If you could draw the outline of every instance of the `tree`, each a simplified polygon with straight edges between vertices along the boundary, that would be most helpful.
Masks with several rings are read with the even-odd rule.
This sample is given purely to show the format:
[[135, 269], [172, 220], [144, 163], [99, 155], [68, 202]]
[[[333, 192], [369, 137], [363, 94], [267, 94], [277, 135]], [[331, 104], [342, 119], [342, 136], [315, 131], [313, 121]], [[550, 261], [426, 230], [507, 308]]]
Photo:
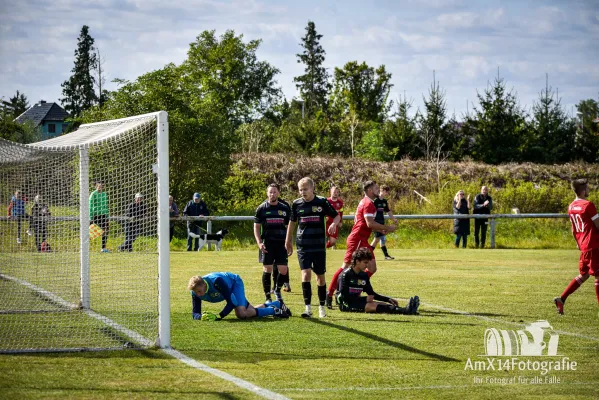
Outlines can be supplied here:
[[5, 113], [12, 117], [12, 119], [16, 118], [23, 113], [29, 108], [29, 104], [26, 96], [22, 93], [17, 90], [15, 95], [12, 97], [10, 97], [8, 101], [2, 100], [2, 108]]
[[101, 53], [99, 47], [96, 47], [96, 57], [95, 80], [95, 84], [97, 88], [98, 92], [97, 97], [98, 103], [101, 107], [107, 99], [108, 95], [108, 91], [105, 89], [106, 77], [104, 68], [105, 58], [101, 56]]
[[79, 116], [81, 112], [90, 108], [96, 103], [97, 99], [94, 87], [96, 81], [94, 75], [94, 71], [97, 67], [97, 58], [94, 46], [94, 40], [89, 34], [89, 27], [84, 25], [79, 36], [77, 48], [74, 53], [75, 59], [71, 77], [61, 85], [63, 89], [61, 102], [67, 112], [74, 116]]
[[474, 107], [474, 116], [471, 121], [470, 127], [474, 132], [474, 142], [473, 158], [478, 161], [494, 164], [521, 160], [521, 148], [526, 139], [527, 129], [524, 113], [518, 103], [516, 94], [511, 91], [506, 91], [505, 81], [497, 76], [492, 87], [488, 86], [483, 94], [477, 93], [479, 107]]
[[417, 134], [415, 118], [410, 116], [409, 112], [413, 104], [413, 100], [408, 100], [406, 96], [402, 97], [400, 96], [391, 120], [385, 121], [383, 128], [383, 140], [385, 148], [393, 150], [393, 154], [390, 156], [390, 160], [395, 160], [407, 156], [414, 158], [419, 158], [422, 154], [419, 146], [419, 138]]
[[342, 118], [351, 111], [355, 112], [358, 119], [365, 122], [369, 121], [382, 122], [386, 119], [388, 113], [392, 106], [392, 102], [388, 102], [388, 98], [390, 91], [393, 86], [390, 82], [392, 74], [387, 72], [383, 64], [376, 70], [365, 63], [359, 64], [355, 60], [345, 64], [343, 68], [335, 68], [334, 77], [334, 86], [333, 101], [336, 114]]
[[15, 142], [25, 144], [36, 142], [41, 140], [41, 130], [33, 122], [28, 120], [23, 123], [20, 123], [13, 121], [12, 114], [8, 115], [3, 113], [0, 116], [0, 138], [1, 138]]
[[567, 115], [561, 105], [561, 99], [551, 88], [548, 83], [548, 76], [546, 76], [546, 87], [539, 95], [539, 100], [533, 104], [533, 118], [531, 122], [531, 131], [526, 144], [524, 158], [528, 161], [549, 164], [570, 161], [574, 156], [573, 152], [575, 144], [576, 127], [572, 120]]
[[321, 109], [326, 110], [327, 106], [327, 96], [331, 86], [328, 80], [329, 76], [327, 70], [323, 66], [326, 52], [320, 44], [321, 34], [316, 33], [315, 24], [309, 20], [306, 29], [306, 34], [302, 39], [300, 46], [304, 49], [302, 53], [296, 55], [298, 59], [297, 62], [305, 64], [304, 75], [293, 78], [297, 88], [299, 89], [303, 100], [304, 100], [308, 116], [316, 109]]
[[82, 114], [80, 121], [87, 122], [119, 118], [162, 110], [168, 111], [169, 117], [170, 184], [173, 195], [180, 200], [201, 189], [208, 203], [216, 204], [219, 200], [221, 187], [229, 171], [231, 152], [240, 144], [236, 130], [241, 124], [263, 116], [262, 110], [271, 110], [278, 100], [275, 96], [279, 91], [275, 86], [274, 76], [279, 71], [266, 62], [258, 60], [256, 54], [260, 41], [245, 42], [231, 30], [219, 37], [212, 31], [203, 31], [190, 46], [187, 59], [180, 65], [168, 64], [161, 69], [144, 74], [134, 81], [114, 80], [119, 86], [117, 90], [110, 92], [107, 100], [102, 107], [96, 106]]
[[579, 102], [576, 106], [579, 123], [576, 142], [576, 157], [592, 163], [599, 161], [599, 124], [593, 121], [599, 117], [599, 103], [593, 99], [587, 99]]
[[446, 159], [449, 155], [446, 149], [448, 140], [448, 127], [446, 122], [447, 116], [447, 110], [445, 98], [446, 94], [440, 87], [435, 78], [435, 74], [433, 70], [433, 82], [429, 90], [428, 99], [423, 96], [423, 100], [425, 108], [424, 113], [420, 114], [418, 119], [419, 125], [419, 135], [421, 139], [421, 146], [427, 161], [438, 160], [441, 158]]

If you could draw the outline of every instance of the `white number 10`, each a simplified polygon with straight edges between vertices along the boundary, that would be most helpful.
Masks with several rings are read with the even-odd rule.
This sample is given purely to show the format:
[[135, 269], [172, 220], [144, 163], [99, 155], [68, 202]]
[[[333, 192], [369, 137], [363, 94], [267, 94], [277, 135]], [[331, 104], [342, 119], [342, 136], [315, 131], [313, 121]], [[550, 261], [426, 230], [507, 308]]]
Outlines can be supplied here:
[[584, 222], [583, 222], [581, 217], [580, 214], [571, 214], [570, 217], [572, 223], [577, 233], [578, 232], [584, 232], [585, 226]]

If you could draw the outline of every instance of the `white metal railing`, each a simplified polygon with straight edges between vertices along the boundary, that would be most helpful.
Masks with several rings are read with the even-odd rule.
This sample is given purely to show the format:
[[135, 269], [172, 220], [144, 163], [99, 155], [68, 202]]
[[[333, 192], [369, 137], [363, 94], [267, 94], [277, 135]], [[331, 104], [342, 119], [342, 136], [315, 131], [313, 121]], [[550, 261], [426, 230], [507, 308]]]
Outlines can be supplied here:
[[[490, 228], [490, 247], [495, 249], [496, 224], [496, 220], [501, 219], [517, 219], [540, 218], [569, 218], [569, 214], [547, 213], [532, 213], [528, 214], [457, 214], [459, 215], [449, 214], [419, 215], [393, 215], [397, 220], [406, 219], [404, 220], [414, 219], [488, 219]], [[212, 234], [212, 221], [254, 221], [254, 216], [205, 216], [203, 217], [182, 217], [170, 218], [174, 221], [207, 221], [207, 226], [206, 231]], [[353, 220], [355, 215], [344, 215], [343, 220]], [[389, 218], [386, 214], [385, 219]]]

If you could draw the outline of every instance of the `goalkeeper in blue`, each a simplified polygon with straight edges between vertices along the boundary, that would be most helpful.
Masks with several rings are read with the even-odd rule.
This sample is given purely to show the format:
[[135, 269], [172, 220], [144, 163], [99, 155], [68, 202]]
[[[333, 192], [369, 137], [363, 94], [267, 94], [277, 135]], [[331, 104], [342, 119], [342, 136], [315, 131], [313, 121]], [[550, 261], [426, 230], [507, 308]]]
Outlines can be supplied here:
[[[211, 321], [220, 320], [228, 315], [231, 311], [235, 310], [235, 315], [240, 319], [258, 318], [270, 316], [277, 318], [290, 318], [291, 312], [282, 301], [273, 301], [253, 307], [248, 301], [245, 296], [244, 285], [243, 281], [239, 275], [229, 272], [216, 272], [203, 276], [194, 276], [189, 280], [188, 288], [191, 292], [192, 302], [192, 311], [193, 319], [198, 320]], [[210, 303], [218, 303], [226, 300], [226, 304], [222, 311], [218, 314], [207, 312], [202, 313], [202, 301], [206, 301]]]

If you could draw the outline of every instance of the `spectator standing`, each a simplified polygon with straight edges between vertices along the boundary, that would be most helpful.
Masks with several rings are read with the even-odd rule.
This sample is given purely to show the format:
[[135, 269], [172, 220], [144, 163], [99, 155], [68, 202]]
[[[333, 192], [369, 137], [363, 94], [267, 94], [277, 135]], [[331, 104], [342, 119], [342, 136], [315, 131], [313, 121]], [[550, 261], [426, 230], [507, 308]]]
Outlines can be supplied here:
[[[460, 240], [462, 240], [463, 246], [461, 247], [466, 248], [467, 244], [467, 238], [470, 232], [470, 219], [454, 219], [454, 233], [456, 234], [455, 245], [456, 248], [459, 247]], [[469, 214], [470, 204], [470, 195], [465, 199], [465, 193], [461, 190], [457, 192], [457, 193], [453, 201], [453, 214], [458, 215], [465, 214]]]
[[131, 252], [133, 244], [142, 231], [143, 225], [143, 220], [147, 213], [147, 206], [144, 202], [143, 195], [140, 193], [136, 193], [134, 202], [129, 205], [126, 212], [126, 216], [128, 219], [126, 223], [125, 234], [125, 243], [119, 247], [119, 251], [126, 251]]
[[[493, 207], [493, 202], [491, 196], [488, 195], [488, 190], [487, 186], [482, 186], [480, 194], [476, 195], [473, 206], [473, 214], [490, 214]], [[474, 219], [475, 231], [475, 247], [484, 248], [486, 239], [488, 219]], [[480, 241], [479, 238], [479, 231], [480, 233]]]
[[44, 244], [47, 240], [47, 229], [48, 219], [51, 214], [47, 205], [42, 202], [42, 196], [38, 194], [34, 199], [34, 203], [31, 210], [31, 225], [34, 231], [36, 247], [38, 252], [45, 251], [48, 243]]
[[[174, 201], [173, 195], [169, 195], [169, 217], [172, 218], [179, 217], [179, 211], [177, 205]], [[169, 230], [170, 228], [169, 237], [169, 242], [171, 242], [174, 235], [174, 231], [175, 221], [171, 220], [169, 224]]]
[[[183, 211], [183, 215], [191, 217], [196, 216], [206, 216], [210, 215], [209, 211], [205, 202], [201, 198], [200, 193], [195, 192], [192, 199], [188, 202]], [[198, 235], [200, 234], [201, 225], [200, 221], [187, 221], [187, 230]], [[192, 251], [192, 243], [193, 245], [193, 250], [196, 251], [199, 249], [199, 238], [195, 238], [195, 239], [188, 235], [187, 251]]]
[[91, 194], [89, 200], [90, 224], [94, 224], [98, 226], [103, 230], [102, 235], [102, 244], [101, 253], [107, 253], [109, 252], [106, 247], [109, 228], [109, 205], [107, 193], [104, 190], [104, 183], [98, 180], [96, 183], [96, 189]]
[[22, 226], [22, 222], [26, 217], [25, 210], [25, 206], [26, 200], [22, 196], [21, 192], [18, 190], [16, 190], [10, 201], [8, 209], [8, 216], [12, 216], [17, 222], [17, 236], [16, 240], [17, 244], [22, 244], [21, 236]]

